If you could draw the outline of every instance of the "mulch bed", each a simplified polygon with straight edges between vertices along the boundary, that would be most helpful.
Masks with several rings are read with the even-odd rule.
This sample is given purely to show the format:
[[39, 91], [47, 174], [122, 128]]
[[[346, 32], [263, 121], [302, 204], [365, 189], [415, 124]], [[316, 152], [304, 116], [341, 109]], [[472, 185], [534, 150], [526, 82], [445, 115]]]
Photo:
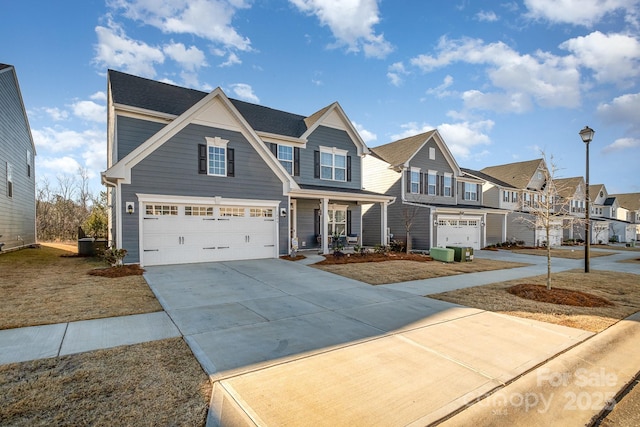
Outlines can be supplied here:
[[291, 255], [286, 255], [280, 256], [280, 259], [292, 261], [298, 261], [304, 259], [306, 259], [306, 256], [299, 254], [298, 254], [294, 257], [289, 256]]
[[91, 270], [87, 273], [90, 275], [111, 278], [115, 278], [138, 275], [141, 275], [146, 271], [137, 264], [132, 264], [128, 265], [124, 265], [119, 267], [112, 267], [96, 269]]
[[345, 254], [338, 256], [332, 254], [326, 255], [324, 260], [315, 264], [316, 265], [329, 265], [355, 263], [380, 262], [399, 260], [417, 261], [420, 262], [433, 261], [432, 257], [425, 255], [414, 253], [400, 253], [380, 254], [376, 253], [360, 254]]
[[583, 292], [558, 288], [554, 288], [547, 290], [545, 285], [523, 284], [518, 284], [507, 289], [508, 292], [516, 296], [523, 298], [540, 302], [581, 307], [602, 307], [613, 306], [614, 304], [604, 298], [593, 295]]

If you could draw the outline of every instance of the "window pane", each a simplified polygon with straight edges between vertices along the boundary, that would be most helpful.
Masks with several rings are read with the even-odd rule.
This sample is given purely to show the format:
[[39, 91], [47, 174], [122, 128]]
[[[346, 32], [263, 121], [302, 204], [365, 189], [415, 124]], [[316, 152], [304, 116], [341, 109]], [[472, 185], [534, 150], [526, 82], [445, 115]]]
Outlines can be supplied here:
[[293, 160], [293, 147], [288, 146], [278, 145], [278, 158], [281, 160]]
[[332, 168], [330, 167], [322, 166], [321, 169], [321, 178], [330, 180], [333, 179], [332, 172]]
[[321, 165], [324, 166], [333, 166], [333, 155], [330, 153], [321, 152]]
[[340, 181], [346, 181], [346, 170], [344, 169], [335, 169], [335, 180]]
[[222, 147], [217, 147], [209, 146], [209, 174], [215, 175], [219, 175], [226, 176], [226, 149]]
[[335, 155], [334, 157], [335, 167], [342, 168], [346, 168], [346, 156], [340, 155]]

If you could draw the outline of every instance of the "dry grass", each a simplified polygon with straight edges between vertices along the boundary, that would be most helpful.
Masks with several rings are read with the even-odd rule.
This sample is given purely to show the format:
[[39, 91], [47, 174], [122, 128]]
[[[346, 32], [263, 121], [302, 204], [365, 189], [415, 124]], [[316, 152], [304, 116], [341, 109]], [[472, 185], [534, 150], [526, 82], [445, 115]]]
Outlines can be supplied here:
[[70, 257], [60, 256], [69, 253], [59, 249], [43, 246], [38, 249], [25, 249], [0, 255], [0, 293], [2, 297], [0, 301], [0, 329], [21, 327], [153, 312], [163, 310], [142, 276], [132, 276], [113, 279], [87, 275], [90, 270], [106, 266], [103, 262], [94, 258]]
[[603, 307], [580, 307], [540, 302], [522, 298], [511, 294], [506, 289], [523, 283], [545, 285], [546, 275], [514, 280], [431, 295], [429, 297], [481, 309], [578, 328], [593, 332], [600, 332], [620, 320], [640, 310], [640, 280], [637, 274], [603, 271], [593, 271], [586, 273], [577, 270], [552, 274], [552, 287], [584, 292], [609, 300], [614, 305]]
[[116, 425], [149, 426], [163, 425], [204, 426], [212, 385], [181, 337], [166, 340], [35, 361], [0, 366], [0, 425], [22, 426], [79, 425], [109, 426]]
[[[584, 258], [584, 247], [577, 247], [574, 249], [559, 249], [551, 248], [551, 258], [582, 259]], [[509, 249], [514, 253], [529, 255], [547, 256], [547, 248], [527, 248], [525, 249]], [[616, 253], [616, 252], [597, 250], [599, 251], [590, 251], [589, 256], [592, 258], [612, 255]]]
[[324, 260], [317, 263], [314, 265], [330, 265], [343, 264], [366, 263], [376, 262], [397, 261], [403, 260], [408, 261], [415, 261], [420, 262], [433, 261], [432, 257], [417, 253], [394, 252], [386, 254], [378, 253], [354, 254], [343, 254], [336, 256], [332, 254], [326, 255]]
[[436, 261], [419, 262], [415, 261], [400, 260], [383, 262], [355, 263], [326, 265], [314, 264], [313, 267], [374, 285], [397, 283], [406, 281], [428, 279], [459, 274], [522, 267], [530, 264], [480, 259], [476, 258], [472, 262], [454, 263], [444, 263]]

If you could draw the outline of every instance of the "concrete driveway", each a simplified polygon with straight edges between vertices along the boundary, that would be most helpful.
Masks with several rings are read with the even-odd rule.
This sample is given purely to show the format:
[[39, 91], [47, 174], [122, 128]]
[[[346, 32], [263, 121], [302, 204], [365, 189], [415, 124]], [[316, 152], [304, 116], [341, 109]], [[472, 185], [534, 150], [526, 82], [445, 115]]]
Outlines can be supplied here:
[[208, 424], [273, 425], [293, 424], [322, 425], [424, 425], [452, 414], [473, 400], [511, 381], [521, 374], [593, 335], [581, 330], [506, 316], [438, 301], [395, 289], [391, 286], [375, 287], [289, 261], [270, 259], [146, 268], [145, 278], [207, 372], [215, 382]]

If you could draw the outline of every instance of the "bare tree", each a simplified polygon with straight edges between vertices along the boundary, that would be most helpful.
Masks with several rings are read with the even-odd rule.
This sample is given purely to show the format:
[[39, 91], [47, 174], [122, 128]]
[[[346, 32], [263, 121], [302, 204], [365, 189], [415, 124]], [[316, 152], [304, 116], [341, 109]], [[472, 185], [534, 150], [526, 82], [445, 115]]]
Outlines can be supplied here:
[[517, 218], [517, 220], [536, 232], [539, 230], [543, 230], [545, 237], [544, 243], [546, 247], [547, 265], [547, 277], [546, 284], [547, 290], [551, 290], [551, 268], [552, 264], [551, 257], [551, 232], [555, 229], [560, 229], [573, 226], [573, 221], [563, 221], [565, 217], [564, 212], [568, 211], [569, 199], [564, 199], [559, 196], [564, 189], [560, 188], [556, 185], [555, 179], [559, 168], [551, 156], [548, 163], [545, 152], [541, 152], [545, 167], [542, 171], [544, 180], [544, 184], [542, 188], [536, 195], [529, 205], [528, 215], [523, 215]]

